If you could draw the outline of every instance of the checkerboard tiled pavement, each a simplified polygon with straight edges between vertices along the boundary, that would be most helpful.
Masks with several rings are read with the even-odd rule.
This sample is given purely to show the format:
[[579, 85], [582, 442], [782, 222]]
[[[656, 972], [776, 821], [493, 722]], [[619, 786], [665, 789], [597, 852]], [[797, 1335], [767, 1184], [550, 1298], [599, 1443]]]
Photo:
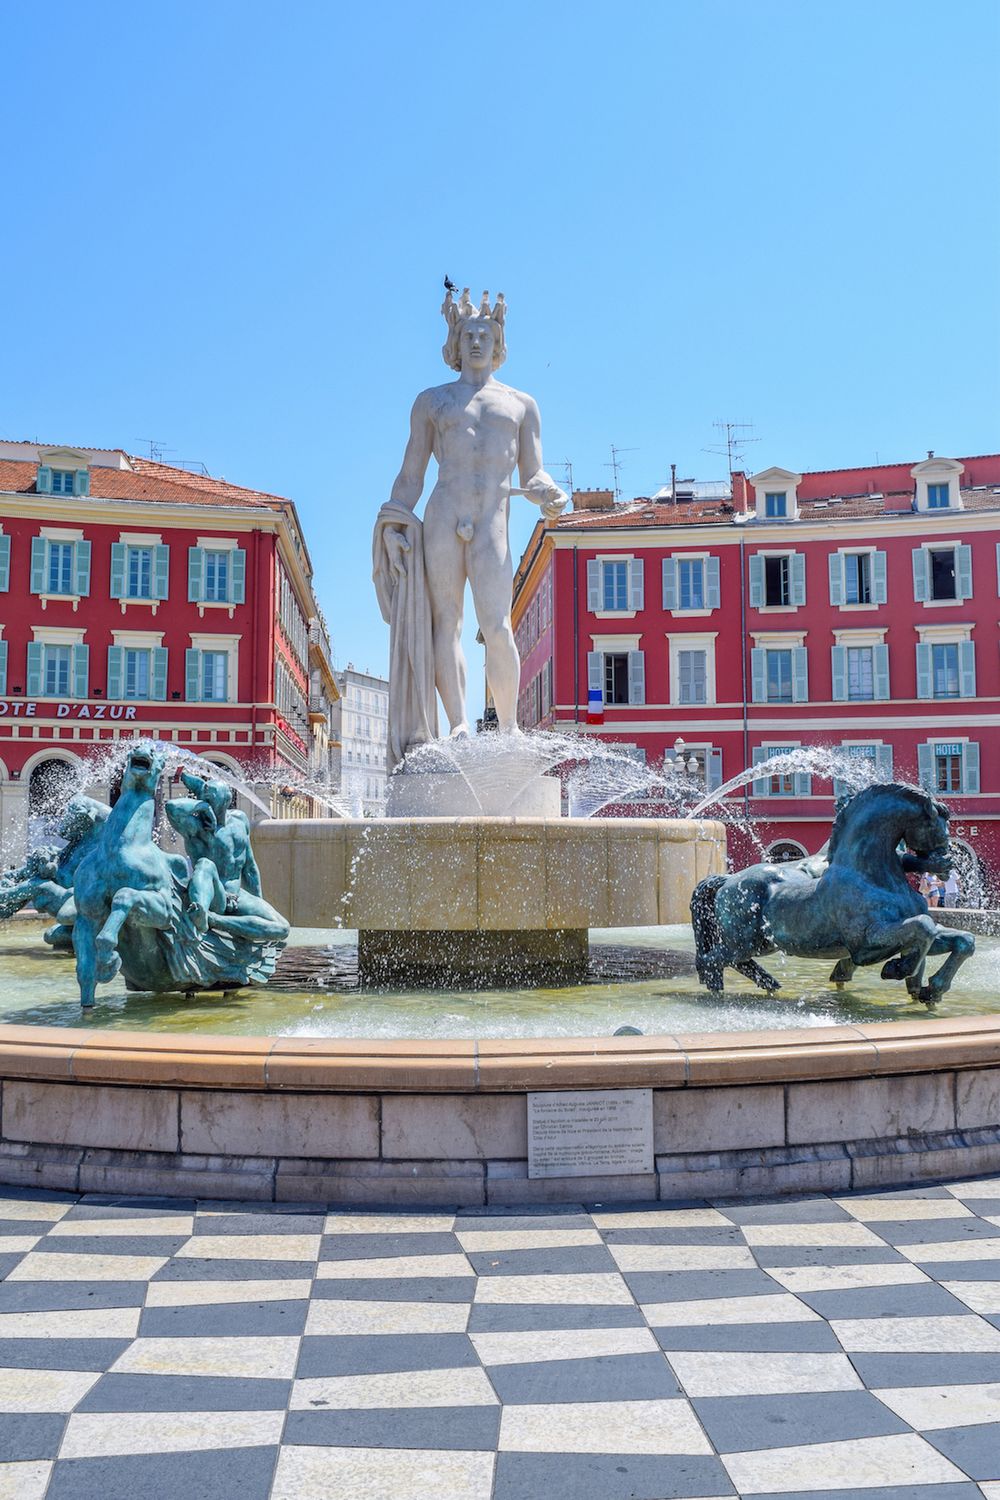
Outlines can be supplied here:
[[612, 1210], [384, 1212], [0, 1192], [0, 1500], [173, 1500], [651, 1500], [742, 1495], [878, 1500], [1000, 1500], [1000, 1179], [876, 1195]]

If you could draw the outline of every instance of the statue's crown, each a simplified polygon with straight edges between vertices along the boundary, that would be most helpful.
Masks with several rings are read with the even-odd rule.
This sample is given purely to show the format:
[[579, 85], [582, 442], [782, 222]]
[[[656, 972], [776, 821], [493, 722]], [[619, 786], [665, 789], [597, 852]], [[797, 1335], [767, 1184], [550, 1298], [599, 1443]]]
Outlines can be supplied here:
[[441, 310], [451, 328], [472, 317], [495, 320], [502, 327], [505, 319], [506, 305], [503, 292], [499, 293], [491, 311], [488, 291], [484, 290], [480, 305], [477, 309], [470, 300], [469, 287], [464, 287], [458, 302], [454, 301], [452, 290], [448, 290]]
[[494, 355], [494, 368], [506, 358], [505, 329], [506, 302], [503, 293], [499, 293], [491, 310], [488, 290], [484, 291], [478, 308], [470, 301], [469, 287], [465, 287], [456, 303], [451, 289], [447, 290], [445, 299], [441, 310], [448, 324], [448, 336], [442, 353], [446, 363], [453, 369], [460, 370], [459, 341], [462, 328], [469, 319], [478, 318], [495, 322], [499, 331], [497, 345]]

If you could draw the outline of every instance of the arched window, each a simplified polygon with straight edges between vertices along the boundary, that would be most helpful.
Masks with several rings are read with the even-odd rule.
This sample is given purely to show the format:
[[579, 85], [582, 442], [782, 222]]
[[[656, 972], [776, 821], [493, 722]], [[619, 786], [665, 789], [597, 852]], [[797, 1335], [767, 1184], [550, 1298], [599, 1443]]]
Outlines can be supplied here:
[[803, 846], [796, 841], [789, 839], [784, 839], [776, 842], [767, 849], [767, 858], [770, 862], [777, 863], [795, 861], [806, 857], [807, 852]]

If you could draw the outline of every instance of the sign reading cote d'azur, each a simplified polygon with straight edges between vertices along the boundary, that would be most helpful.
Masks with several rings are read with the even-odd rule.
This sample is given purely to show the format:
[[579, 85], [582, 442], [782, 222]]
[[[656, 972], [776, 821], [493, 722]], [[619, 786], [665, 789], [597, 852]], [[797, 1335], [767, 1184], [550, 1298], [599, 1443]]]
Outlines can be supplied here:
[[0, 699], [0, 717], [31, 718], [38, 716], [64, 718], [89, 719], [134, 720], [136, 716], [136, 705], [117, 703], [90, 704], [83, 702], [43, 702]]

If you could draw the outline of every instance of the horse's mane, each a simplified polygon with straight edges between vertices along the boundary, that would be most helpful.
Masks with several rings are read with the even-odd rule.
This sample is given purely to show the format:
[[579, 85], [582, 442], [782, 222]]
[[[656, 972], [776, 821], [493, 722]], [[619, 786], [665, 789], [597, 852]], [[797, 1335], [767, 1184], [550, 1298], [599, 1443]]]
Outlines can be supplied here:
[[832, 860], [840, 840], [848, 827], [854, 823], [856, 817], [865, 812], [869, 803], [886, 794], [899, 794], [912, 798], [916, 797], [929, 802], [933, 801], [931, 794], [924, 789], [902, 783], [893, 782], [889, 783], [874, 783], [866, 787], [844, 803], [836, 813], [832, 827], [827, 853], [828, 860]]

